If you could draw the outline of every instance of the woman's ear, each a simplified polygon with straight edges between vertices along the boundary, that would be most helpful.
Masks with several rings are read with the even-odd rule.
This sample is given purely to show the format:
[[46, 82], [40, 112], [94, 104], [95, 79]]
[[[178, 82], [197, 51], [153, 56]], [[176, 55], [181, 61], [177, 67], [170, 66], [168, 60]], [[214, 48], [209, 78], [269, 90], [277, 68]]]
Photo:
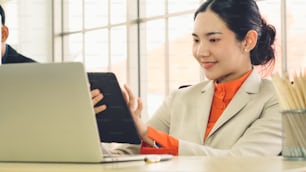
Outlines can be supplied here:
[[243, 47], [245, 52], [249, 52], [256, 46], [257, 42], [258, 35], [256, 31], [254, 30], [249, 30], [247, 33], [243, 42]]
[[2, 34], [1, 42], [4, 43], [5, 43], [9, 35], [9, 30], [7, 26], [3, 25], [1, 28]]

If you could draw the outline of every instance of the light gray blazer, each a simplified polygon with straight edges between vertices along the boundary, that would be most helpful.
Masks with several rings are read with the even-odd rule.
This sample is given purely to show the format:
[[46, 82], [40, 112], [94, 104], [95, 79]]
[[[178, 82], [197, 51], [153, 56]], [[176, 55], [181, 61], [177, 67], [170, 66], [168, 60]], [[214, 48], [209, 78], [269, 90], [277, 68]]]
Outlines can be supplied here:
[[[148, 125], [158, 130], [165, 132], [179, 140], [179, 155], [193, 155], [216, 156], [257, 156], [264, 155], [269, 156], [274, 155], [278, 155], [281, 151], [282, 130], [281, 126], [281, 115], [276, 94], [271, 80], [261, 79], [257, 72], [254, 70], [240, 88], [216, 123], [205, 141], [204, 138], [214, 92], [214, 85], [213, 81], [204, 81], [192, 86], [174, 91], [164, 102], [148, 122]], [[139, 152], [139, 146], [129, 145], [125, 145], [115, 148], [117, 153], [119, 151], [130, 154], [134, 154]]]
[[148, 125], [153, 127], [158, 130], [165, 132], [179, 140], [179, 155], [194, 155], [221, 156], [230, 155], [235, 156], [278, 155], [281, 151], [282, 130], [281, 127], [281, 115], [278, 104], [277, 96], [273, 85], [271, 81], [266, 79], [261, 79], [257, 72], [254, 70], [240, 88], [214, 126], [206, 140], [203, 140], [210, 112], [212, 100], [214, 93], [214, 85], [213, 81], [204, 81], [200, 83], [183, 89], [179, 89], [172, 93], [164, 102], [154, 115], [148, 122]]

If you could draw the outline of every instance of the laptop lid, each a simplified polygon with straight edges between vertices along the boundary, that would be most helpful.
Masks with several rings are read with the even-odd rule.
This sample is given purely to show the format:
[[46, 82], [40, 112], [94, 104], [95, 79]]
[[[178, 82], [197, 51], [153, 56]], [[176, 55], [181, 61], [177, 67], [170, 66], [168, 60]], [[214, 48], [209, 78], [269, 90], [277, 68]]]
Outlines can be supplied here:
[[94, 114], [86, 73], [81, 63], [76, 62], [74, 63], [52, 63], [40, 64], [36, 63], [16, 64], [9, 64], [0, 66], [0, 161], [15, 161], [56, 162], [98, 162], [102, 161], [102, 154], [95, 113]]

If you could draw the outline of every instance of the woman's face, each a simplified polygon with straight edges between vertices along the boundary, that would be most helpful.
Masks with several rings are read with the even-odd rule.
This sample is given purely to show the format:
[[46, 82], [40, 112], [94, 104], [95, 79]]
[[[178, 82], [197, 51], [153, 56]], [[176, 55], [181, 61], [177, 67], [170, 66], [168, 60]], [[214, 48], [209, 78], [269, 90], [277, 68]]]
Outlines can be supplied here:
[[243, 40], [241, 42], [236, 39], [235, 34], [227, 27], [225, 22], [215, 13], [208, 9], [207, 11], [199, 13], [196, 18], [194, 23], [193, 42], [193, 55], [197, 60], [200, 64], [204, 71], [207, 78], [211, 80], [217, 80], [218, 82], [222, 82], [231, 81], [239, 78], [245, 73], [252, 68], [249, 51], [245, 51], [244, 47], [242, 45]]

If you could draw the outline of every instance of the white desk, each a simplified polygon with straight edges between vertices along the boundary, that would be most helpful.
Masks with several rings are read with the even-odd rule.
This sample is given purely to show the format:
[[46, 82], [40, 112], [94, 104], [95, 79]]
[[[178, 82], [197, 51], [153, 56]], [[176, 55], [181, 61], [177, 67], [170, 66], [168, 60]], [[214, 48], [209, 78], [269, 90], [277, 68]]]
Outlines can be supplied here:
[[205, 172], [253, 172], [306, 172], [306, 161], [287, 161], [282, 159], [282, 157], [241, 157], [237, 158], [225, 157], [219, 157], [183, 156], [181, 157], [177, 157], [172, 160], [158, 163], [146, 163], [142, 161], [104, 164], [74, 164], [42, 163], [0, 163], [0, 172], [7, 172], [99, 172], [103, 171], [112, 172], [128, 171], [133, 172], [153, 172], [164, 171], [196, 172], [200, 171]]

